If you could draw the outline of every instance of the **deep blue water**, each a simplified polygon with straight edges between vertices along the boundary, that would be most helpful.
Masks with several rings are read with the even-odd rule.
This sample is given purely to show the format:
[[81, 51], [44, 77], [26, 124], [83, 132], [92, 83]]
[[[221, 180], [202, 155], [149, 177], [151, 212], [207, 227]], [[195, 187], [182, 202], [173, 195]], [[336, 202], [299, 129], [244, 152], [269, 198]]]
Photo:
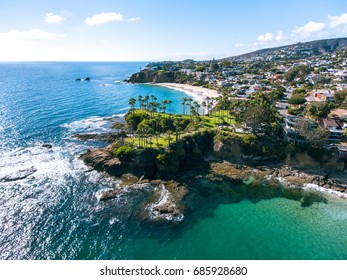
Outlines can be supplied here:
[[[187, 200], [188, 205], [185, 220], [179, 225], [159, 225], [141, 222], [129, 213], [137, 201], [116, 200], [108, 202], [99, 202], [97, 198], [99, 192], [114, 185], [114, 181], [94, 171], [88, 173], [88, 167], [77, 157], [89, 148], [104, 145], [96, 142], [75, 140], [72, 135], [78, 132], [101, 132], [110, 130], [110, 117], [124, 114], [128, 109], [128, 98], [154, 94], [160, 99], [173, 99], [172, 112], [181, 112], [180, 101], [185, 93], [159, 87], [127, 84], [122, 81], [147, 63], [104, 63], [0, 63], [0, 178], [16, 174], [24, 170], [33, 169], [37, 171], [24, 179], [0, 183], [0, 259], [245, 259], [347, 259], [347, 203], [343, 200], [327, 196], [327, 203], [314, 203], [310, 208], [302, 208], [299, 201], [276, 197], [269, 199], [257, 199], [226, 197], [210, 190], [234, 187], [227, 182], [222, 182], [217, 186], [203, 179], [193, 181]], [[43, 142], [53, 144], [52, 150], [42, 147]], [[75, 81], [76, 78], [84, 78], [90, 76], [92, 81]]]

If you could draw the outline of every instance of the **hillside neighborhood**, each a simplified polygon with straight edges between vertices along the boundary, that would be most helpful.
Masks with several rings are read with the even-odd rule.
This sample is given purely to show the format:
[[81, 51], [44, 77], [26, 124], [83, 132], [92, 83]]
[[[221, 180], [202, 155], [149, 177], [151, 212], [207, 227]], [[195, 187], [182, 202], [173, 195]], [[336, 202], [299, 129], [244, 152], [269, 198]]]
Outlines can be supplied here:
[[338, 146], [344, 157], [347, 149], [345, 145], [347, 122], [347, 51], [344, 38], [323, 42], [319, 41], [303, 44], [299, 43], [294, 45], [260, 51], [245, 55], [218, 60], [204, 61], [187, 60], [179, 62], [169, 62], [150, 63], [132, 82], [151, 82], [156, 83], [167, 82], [184, 83], [216, 90], [229, 102], [252, 99], [258, 94], [262, 94], [272, 102], [282, 117], [282, 123], [287, 139], [299, 142], [305, 140], [305, 136], [300, 129], [305, 121], [313, 128], [321, 128], [329, 132], [327, 143]]

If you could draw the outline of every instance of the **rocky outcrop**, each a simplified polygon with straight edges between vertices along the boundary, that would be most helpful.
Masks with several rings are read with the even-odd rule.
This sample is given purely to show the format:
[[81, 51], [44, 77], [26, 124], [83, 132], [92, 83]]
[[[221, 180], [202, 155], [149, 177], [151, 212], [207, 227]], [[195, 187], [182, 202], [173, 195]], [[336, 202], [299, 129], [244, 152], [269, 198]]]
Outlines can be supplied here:
[[[138, 210], [134, 211], [135, 215], [139, 215], [140, 220], [155, 222], [164, 222], [168, 221], [173, 222], [181, 222], [184, 218], [184, 206], [182, 201], [187, 193], [187, 188], [183, 185], [173, 181], [164, 181], [158, 180], [145, 182], [142, 178], [139, 179], [129, 174], [122, 177], [125, 181], [122, 180], [118, 187], [106, 190], [101, 192], [98, 197], [101, 202], [113, 201], [113, 199], [117, 199], [119, 204], [123, 204], [123, 201], [127, 201], [131, 197], [136, 198]], [[126, 183], [129, 178], [131, 182], [137, 182], [128, 185]], [[142, 195], [144, 191], [148, 195]]]
[[90, 149], [84, 154], [79, 157], [87, 164], [91, 166], [96, 170], [101, 171], [105, 171], [112, 176], [120, 177], [124, 174], [130, 173], [136, 176], [144, 176], [151, 179], [155, 177], [155, 174], [157, 170], [156, 163], [156, 152], [152, 150], [146, 150], [134, 156], [133, 160], [122, 160], [119, 158], [114, 156], [112, 152], [112, 146], [110, 146], [103, 148]]
[[129, 160], [122, 160], [119, 158], [114, 156], [112, 152], [112, 145], [105, 148], [90, 149], [80, 157], [84, 162], [99, 171], [105, 171], [112, 176], [121, 177], [123, 174], [130, 173], [138, 177], [143, 176], [148, 179], [155, 179], [157, 178], [169, 180], [174, 179], [183, 171], [193, 168], [205, 162], [204, 160], [207, 154], [213, 151], [213, 133], [205, 132], [207, 133], [199, 133], [185, 137], [171, 146], [166, 152], [171, 155], [170, 162], [165, 165], [157, 160], [158, 151], [154, 149], [146, 149], [142, 150], [138, 149], [135, 155]]
[[129, 78], [128, 82], [135, 83], [172, 83], [176, 82], [175, 76], [174, 72], [152, 71], [154, 70], [143, 70], [139, 72], [134, 74]]
[[255, 180], [259, 182], [265, 179], [269, 182], [278, 182], [287, 187], [295, 186], [296, 187], [302, 187], [312, 185], [329, 189], [347, 194], [347, 180], [346, 182], [347, 175], [341, 172], [330, 174], [320, 169], [315, 170], [311, 168], [311, 174], [285, 165], [271, 168], [266, 166], [258, 167], [257, 168], [243, 165], [233, 164], [229, 162], [223, 162], [221, 163], [212, 163], [210, 166], [213, 173], [237, 181], [246, 183]]
[[154, 221], [170, 221], [179, 222], [184, 219], [184, 206], [182, 200], [187, 193], [187, 188], [174, 181], [169, 182], [163, 182], [154, 188], [151, 199], [153, 202], [149, 203], [145, 208], [143, 219], [148, 219]]
[[54, 147], [50, 144], [45, 143], [46, 144], [44, 144], [41, 146], [48, 149], [52, 149], [50, 148]]
[[323, 155], [319, 159], [315, 158], [307, 151], [300, 151], [300, 150], [295, 152], [287, 158], [287, 164], [294, 167], [321, 168], [331, 170], [336, 170], [343, 171], [346, 165], [344, 160], [339, 159], [338, 149], [330, 149], [332, 150], [325, 151]]

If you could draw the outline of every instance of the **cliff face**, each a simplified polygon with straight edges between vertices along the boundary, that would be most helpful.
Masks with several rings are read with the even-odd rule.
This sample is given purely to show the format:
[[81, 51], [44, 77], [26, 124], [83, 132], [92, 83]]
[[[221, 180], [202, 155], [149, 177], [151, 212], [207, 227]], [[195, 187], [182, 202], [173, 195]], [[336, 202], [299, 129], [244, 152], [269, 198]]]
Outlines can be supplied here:
[[270, 147], [270, 152], [266, 155], [262, 155], [249, 153], [242, 142], [238, 141], [228, 141], [216, 139], [215, 132], [210, 132], [206, 131], [185, 137], [172, 145], [164, 151], [168, 155], [168, 159], [165, 163], [157, 159], [159, 152], [153, 149], [140, 150], [131, 160], [123, 161], [112, 155], [112, 146], [102, 149], [90, 149], [81, 157], [86, 163], [99, 171], [105, 171], [113, 176], [120, 177], [124, 174], [130, 173], [138, 177], [143, 176], [148, 179], [176, 179], [182, 172], [193, 169], [200, 166], [207, 165], [212, 162], [226, 161], [232, 163], [250, 166], [268, 165], [277, 164], [286, 164], [294, 168], [307, 169], [314, 168], [335, 171], [344, 171], [346, 163], [339, 159], [337, 151], [334, 150], [326, 151], [320, 155], [320, 159], [314, 158], [312, 152], [298, 149], [289, 154], [280, 155], [275, 151], [283, 147]]
[[158, 151], [152, 149], [142, 150], [129, 161], [122, 161], [118, 158], [112, 155], [112, 146], [102, 149], [90, 149], [80, 157], [87, 164], [99, 171], [105, 171], [113, 176], [120, 177], [124, 174], [130, 173], [136, 176], [144, 176], [145, 178], [152, 179], [158, 178], [163, 179], [171, 179], [176, 177], [181, 172], [185, 170], [191, 169], [203, 163], [206, 155], [213, 151], [213, 143], [214, 133], [206, 132], [188, 136], [174, 144], [166, 151], [169, 156], [169, 161], [164, 164], [157, 159]]
[[134, 74], [129, 78], [129, 82], [134, 83], [171, 83], [176, 82], [176, 80], [174, 72], [167, 72], [148, 70], [144, 70], [142, 71]]
[[178, 71], [172, 71], [154, 70], [150, 70], [146, 69], [132, 75], [127, 82], [136, 83], [186, 83], [189, 81], [190, 77], [185, 74]]

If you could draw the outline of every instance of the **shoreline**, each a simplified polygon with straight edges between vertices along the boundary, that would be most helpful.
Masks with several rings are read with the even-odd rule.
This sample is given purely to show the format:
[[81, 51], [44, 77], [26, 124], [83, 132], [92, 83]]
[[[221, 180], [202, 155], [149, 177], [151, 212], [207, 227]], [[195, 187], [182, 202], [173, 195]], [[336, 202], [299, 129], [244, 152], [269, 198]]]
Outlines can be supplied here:
[[216, 98], [220, 95], [217, 90], [213, 90], [205, 88], [198, 86], [193, 86], [188, 84], [168, 83], [155, 83], [157, 84], [152, 84], [150, 85], [155, 85], [184, 92], [185, 93], [190, 96], [199, 101], [204, 101], [207, 97], [212, 98]]

